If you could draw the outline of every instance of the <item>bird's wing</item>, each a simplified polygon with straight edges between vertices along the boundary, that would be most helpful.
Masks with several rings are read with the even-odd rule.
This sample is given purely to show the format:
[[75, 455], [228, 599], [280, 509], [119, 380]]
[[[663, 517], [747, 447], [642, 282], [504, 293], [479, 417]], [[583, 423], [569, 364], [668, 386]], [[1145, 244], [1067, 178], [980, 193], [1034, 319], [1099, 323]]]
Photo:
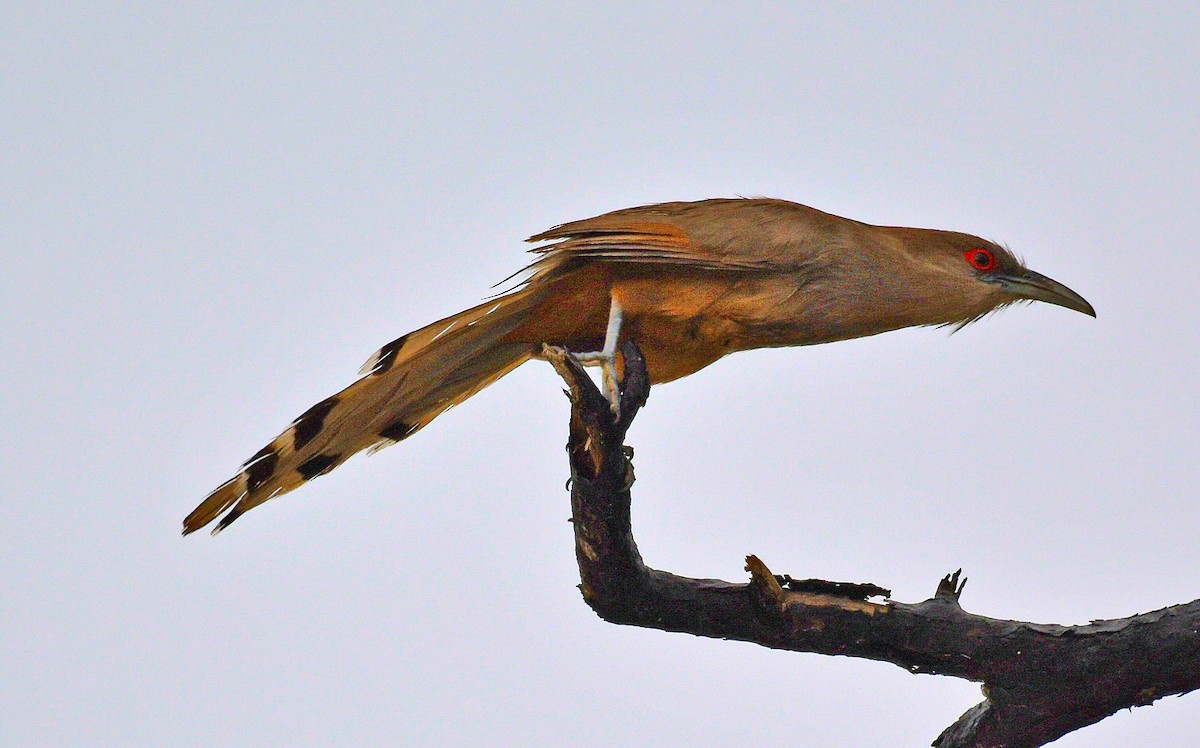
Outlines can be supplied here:
[[595, 260], [618, 263], [681, 265], [711, 271], [765, 271], [782, 269], [803, 259], [795, 254], [805, 239], [795, 230], [810, 225], [812, 209], [785, 201], [753, 199], [718, 199], [686, 203], [664, 203], [616, 211], [591, 218], [559, 225], [530, 238], [529, 242], [550, 242], [530, 251], [542, 255], [528, 268], [537, 274], [568, 260]]

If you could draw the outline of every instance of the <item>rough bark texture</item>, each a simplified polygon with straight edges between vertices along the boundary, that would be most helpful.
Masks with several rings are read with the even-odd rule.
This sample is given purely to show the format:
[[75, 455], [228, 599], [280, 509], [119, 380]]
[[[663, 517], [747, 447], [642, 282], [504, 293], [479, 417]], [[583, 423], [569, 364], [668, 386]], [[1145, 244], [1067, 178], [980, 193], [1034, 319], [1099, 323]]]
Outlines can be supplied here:
[[913, 604], [884, 599], [890, 592], [878, 586], [776, 577], [756, 556], [747, 557], [748, 584], [689, 578], [644, 566], [631, 531], [630, 490], [633, 483], [632, 450], [623, 445], [625, 433], [650, 392], [641, 353], [629, 342], [623, 349], [625, 375], [618, 418], [578, 363], [564, 350], [547, 347], [544, 353], [568, 383], [572, 407], [570, 430], [571, 498], [577, 556], [584, 598], [601, 618], [614, 623], [753, 642], [770, 648], [867, 658], [889, 662], [913, 672], [948, 675], [982, 683], [986, 700], [969, 710], [932, 743], [940, 747], [1033, 748], [1126, 708], [1146, 705], [1163, 696], [1186, 693], [1200, 686], [1200, 600], [1122, 619], [1069, 627], [988, 618], [967, 613], [958, 603], [962, 588], [958, 571], [942, 579], [933, 598]]

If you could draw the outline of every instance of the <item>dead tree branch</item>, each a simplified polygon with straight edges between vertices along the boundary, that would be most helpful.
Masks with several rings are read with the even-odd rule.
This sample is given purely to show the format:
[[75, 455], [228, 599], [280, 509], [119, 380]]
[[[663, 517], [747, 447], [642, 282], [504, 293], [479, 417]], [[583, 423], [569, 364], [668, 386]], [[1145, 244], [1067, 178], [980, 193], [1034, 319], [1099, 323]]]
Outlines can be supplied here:
[[1095, 622], [1082, 626], [1063, 626], [994, 619], [968, 613], [958, 604], [963, 584], [957, 572], [942, 579], [933, 598], [913, 604], [883, 599], [890, 591], [876, 586], [776, 577], [756, 556], [747, 557], [748, 584], [684, 577], [644, 566], [631, 531], [630, 490], [633, 483], [632, 450], [623, 445], [625, 433], [650, 392], [644, 361], [635, 346], [628, 342], [622, 350], [625, 367], [618, 418], [579, 364], [565, 350], [547, 347], [544, 352], [568, 384], [572, 406], [569, 443], [572, 514], [583, 597], [599, 616], [609, 622], [751, 642], [776, 649], [853, 656], [889, 662], [915, 673], [941, 674], [983, 683], [984, 699], [938, 736], [934, 747], [1034, 748], [1126, 708], [1150, 704], [1163, 696], [1186, 693], [1200, 686], [1200, 600], [1122, 619]]

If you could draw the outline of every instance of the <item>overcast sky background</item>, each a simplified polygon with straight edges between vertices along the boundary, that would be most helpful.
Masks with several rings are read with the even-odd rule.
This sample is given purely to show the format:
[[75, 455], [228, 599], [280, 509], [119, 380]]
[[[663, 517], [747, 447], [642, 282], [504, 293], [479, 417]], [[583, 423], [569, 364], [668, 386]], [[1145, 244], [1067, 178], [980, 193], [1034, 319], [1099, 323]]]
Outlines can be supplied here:
[[[940, 575], [964, 567], [968, 611], [1057, 624], [1128, 615], [1200, 597], [1198, 314], [1200, 278], [1200, 13], [1187, 4], [721, 4], [431, 4], [202, 6], [10, 3], [0, 13], [0, 224], [5, 446], [0, 455], [0, 740], [5, 746], [670, 745], [925, 745], [981, 697], [977, 684], [907, 673], [889, 664], [797, 654], [601, 623], [580, 599], [565, 490], [568, 405], [549, 365], [530, 363], [401, 446], [348, 464], [304, 489], [249, 513], [220, 537], [178, 537], [182, 516], [302, 410], [345, 385], [378, 344], [478, 301], [525, 260], [523, 237], [563, 221], [651, 201], [742, 195], [780, 196], [868, 222], [960, 229], [998, 240], [1096, 305], [1098, 320], [1044, 304], [1007, 310], [955, 334], [923, 328], [827, 346], [742, 353], [654, 392], [628, 439], [637, 448], [634, 529], [647, 563], [682, 574], [740, 580], [747, 552], [792, 576], [875, 582], [913, 603], [932, 594]], [[1200, 697], [1190, 695], [1119, 715], [1060, 741], [1061, 746], [1177, 745], [1200, 739]]]

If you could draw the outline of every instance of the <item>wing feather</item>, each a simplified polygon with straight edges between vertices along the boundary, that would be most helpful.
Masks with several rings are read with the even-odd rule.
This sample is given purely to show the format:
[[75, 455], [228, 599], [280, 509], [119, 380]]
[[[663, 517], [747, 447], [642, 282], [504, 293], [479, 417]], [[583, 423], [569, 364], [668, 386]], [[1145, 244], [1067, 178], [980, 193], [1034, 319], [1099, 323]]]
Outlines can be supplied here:
[[845, 221], [811, 208], [787, 201], [757, 198], [736, 198], [648, 205], [615, 211], [587, 219], [561, 224], [529, 238], [529, 242], [546, 242], [530, 251], [541, 256], [526, 269], [532, 271], [531, 281], [574, 260], [599, 260], [611, 263], [686, 265], [710, 271], [776, 271], [805, 266], [813, 253], [822, 251], [820, 238], [830, 234], [818, 227], [845, 225]]

